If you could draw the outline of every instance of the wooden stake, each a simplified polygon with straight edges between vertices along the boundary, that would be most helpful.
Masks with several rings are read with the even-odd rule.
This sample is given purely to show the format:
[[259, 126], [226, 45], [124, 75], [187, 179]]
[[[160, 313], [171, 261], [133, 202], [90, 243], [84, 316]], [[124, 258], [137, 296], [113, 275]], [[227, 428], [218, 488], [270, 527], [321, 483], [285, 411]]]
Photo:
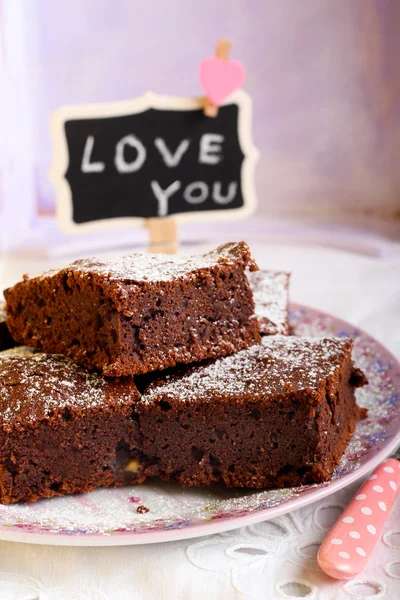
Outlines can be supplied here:
[[151, 218], [146, 220], [146, 226], [149, 230], [149, 237], [150, 235], [148, 251], [154, 253], [158, 253], [175, 254], [178, 249], [177, 224], [176, 219], [170, 218]]
[[[220, 38], [217, 42], [215, 52], [215, 56], [222, 60], [228, 60], [230, 52], [232, 46], [232, 42], [228, 39]], [[207, 97], [205, 100], [204, 113], [206, 116], [214, 118], [218, 115], [219, 107], [211, 103], [211, 102]]]

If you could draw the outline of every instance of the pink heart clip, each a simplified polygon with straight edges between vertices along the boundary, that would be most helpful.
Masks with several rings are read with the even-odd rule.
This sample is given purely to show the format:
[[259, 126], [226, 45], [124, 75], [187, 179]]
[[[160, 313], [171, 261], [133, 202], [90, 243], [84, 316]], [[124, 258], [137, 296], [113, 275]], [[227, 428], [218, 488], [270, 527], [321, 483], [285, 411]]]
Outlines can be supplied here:
[[199, 76], [201, 84], [210, 102], [216, 106], [220, 106], [223, 102], [232, 92], [241, 87], [245, 79], [245, 68], [240, 62], [233, 60], [225, 60], [215, 57], [210, 57], [203, 60], [200, 65]]

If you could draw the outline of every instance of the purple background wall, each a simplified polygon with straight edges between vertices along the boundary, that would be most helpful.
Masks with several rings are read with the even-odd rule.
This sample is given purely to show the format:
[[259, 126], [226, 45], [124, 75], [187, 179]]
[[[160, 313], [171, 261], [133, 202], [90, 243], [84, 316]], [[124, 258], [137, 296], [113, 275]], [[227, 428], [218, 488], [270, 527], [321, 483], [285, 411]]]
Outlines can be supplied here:
[[53, 189], [46, 179], [51, 156], [48, 128], [49, 113], [55, 107], [67, 103], [118, 100], [139, 95], [147, 90], [174, 95], [199, 95], [201, 91], [197, 76], [198, 62], [213, 52], [217, 36], [229, 36], [234, 41], [232, 57], [243, 61], [247, 69], [246, 90], [252, 95], [254, 103], [254, 139], [261, 152], [257, 173], [259, 208], [264, 213], [291, 213], [364, 212], [400, 213], [400, 2], [389, 0], [268, 0], [204, 0], [197, 2], [182, 0], [157, 1], [139, 0], [36, 0], [24, 14], [27, 47], [26, 67], [29, 78], [29, 118], [32, 124], [33, 164], [36, 191], [44, 208], [54, 206]]

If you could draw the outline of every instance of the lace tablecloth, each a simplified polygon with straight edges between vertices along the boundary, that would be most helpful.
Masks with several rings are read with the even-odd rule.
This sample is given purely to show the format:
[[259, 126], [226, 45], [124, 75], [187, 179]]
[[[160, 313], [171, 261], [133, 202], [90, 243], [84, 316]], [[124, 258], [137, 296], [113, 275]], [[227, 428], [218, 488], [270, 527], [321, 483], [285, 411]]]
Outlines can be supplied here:
[[[265, 600], [306, 598], [319, 600], [374, 599], [397, 600], [400, 596], [400, 497], [387, 520], [384, 533], [368, 566], [357, 579], [347, 583], [331, 580], [318, 569], [316, 555], [319, 544], [358, 486], [360, 482], [317, 503], [276, 519], [231, 532], [192, 540], [142, 546], [103, 548], [52, 547], [0, 542], [0, 600], [133, 600], [222, 599]], [[357, 325], [376, 337], [400, 357], [400, 258], [398, 246], [393, 246], [393, 254], [382, 258], [313, 246], [268, 244], [257, 241], [251, 245], [260, 266], [293, 271], [291, 299], [332, 313]], [[1, 265], [0, 284], [7, 285], [29, 269], [33, 272], [43, 266], [14, 260]]]

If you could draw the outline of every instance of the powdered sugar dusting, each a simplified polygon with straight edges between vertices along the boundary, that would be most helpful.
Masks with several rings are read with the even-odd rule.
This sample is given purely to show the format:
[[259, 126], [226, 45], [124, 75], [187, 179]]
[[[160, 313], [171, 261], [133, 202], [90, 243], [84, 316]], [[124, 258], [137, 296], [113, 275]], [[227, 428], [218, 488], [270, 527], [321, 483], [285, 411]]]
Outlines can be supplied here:
[[23, 347], [19, 347], [0, 353], [0, 424], [6, 425], [31, 424], [50, 417], [55, 411], [88, 409], [130, 403], [139, 396], [134, 383], [122, 382], [111, 383], [100, 375], [88, 371], [63, 356], [46, 354]]
[[255, 305], [255, 313], [259, 322], [260, 333], [267, 335], [281, 334], [288, 335], [288, 290], [290, 274], [285, 272], [280, 272], [264, 270], [247, 273], [253, 294]]
[[[132, 254], [116, 258], [112, 260], [103, 262], [95, 258], [82, 259], [74, 262], [66, 270], [72, 269], [84, 273], [96, 273], [107, 277], [111, 280], [118, 280], [133, 282], [149, 282], [168, 281], [187, 276], [201, 269], [208, 269], [219, 264], [223, 264], [239, 262], [243, 264], [251, 263], [250, 254], [247, 244], [242, 242], [226, 244], [206, 254], [190, 256], [180, 255], [141, 253]], [[46, 276], [53, 275], [60, 271], [47, 271], [40, 276]]]
[[141, 399], [147, 403], [163, 397], [185, 401], [195, 401], [199, 399], [219, 399], [248, 397], [250, 395], [254, 398], [308, 388], [317, 389], [319, 383], [338, 369], [346, 353], [351, 350], [351, 341], [341, 338], [301, 338], [282, 336], [263, 337], [262, 343], [241, 351], [231, 356], [218, 360], [212, 364], [195, 368], [187, 374], [177, 378], [170, 376], [162, 381], [153, 383]]

